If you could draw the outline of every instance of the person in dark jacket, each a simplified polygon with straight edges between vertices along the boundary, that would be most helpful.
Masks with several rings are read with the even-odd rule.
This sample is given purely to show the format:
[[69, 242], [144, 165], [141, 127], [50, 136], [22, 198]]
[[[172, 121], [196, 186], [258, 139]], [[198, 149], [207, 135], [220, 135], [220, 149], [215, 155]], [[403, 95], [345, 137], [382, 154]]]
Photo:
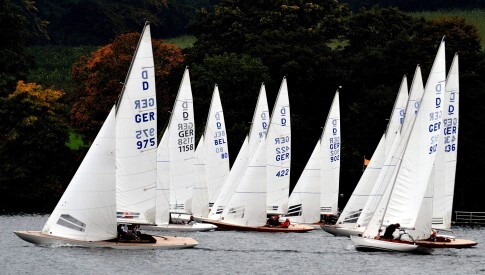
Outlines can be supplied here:
[[395, 230], [400, 228], [400, 224], [398, 223], [394, 224], [392, 224], [387, 227], [385, 231], [384, 236], [381, 237], [384, 239], [394, 239], [394, 238], [393, 234]]

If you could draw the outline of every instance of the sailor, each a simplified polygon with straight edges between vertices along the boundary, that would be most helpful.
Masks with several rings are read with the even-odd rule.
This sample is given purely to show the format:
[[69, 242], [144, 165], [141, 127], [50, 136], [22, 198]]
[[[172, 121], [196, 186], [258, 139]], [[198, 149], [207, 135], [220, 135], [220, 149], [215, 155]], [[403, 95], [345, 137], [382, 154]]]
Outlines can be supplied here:
[[187, 224], [190, 225], [194, 225], [196, 223], [193, 217], [194, 216], [190, 216], [190, 218]]
[[281, 223], [280, 226], [280, 227], [284, 228], [288, 228], [290, 225], [290, 220], [288, 218], [284, 221], [286, 222]]
[[393, 234], [395, 230], [400, 228], [400, 224], [398, 223], [394, 224], [392, 224], [387, 227], [385, 231], [384, 236], [381, 237], [384, 239], [394, 239], [394, 238]]

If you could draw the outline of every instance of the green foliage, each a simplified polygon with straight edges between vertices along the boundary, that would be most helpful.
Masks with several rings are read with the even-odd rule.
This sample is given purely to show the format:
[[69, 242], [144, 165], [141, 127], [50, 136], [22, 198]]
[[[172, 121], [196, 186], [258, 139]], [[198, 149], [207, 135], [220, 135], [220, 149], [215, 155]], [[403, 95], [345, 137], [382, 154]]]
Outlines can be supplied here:
[[214, 5], [214, 0], [203, 0], [199, 1], [191, 0], [141, 0], [135, 1], [129, 0], [38, 0], [39, 12], [42, 17], [50, 22], [48, 29], [52, 43], [57, 44], [82, 45], [98, 45], [108, 43], [118, 35], [133, 32], [138, 32], [143, 26], [146, 21], [150, 21], [153, 27], [152, 34], [154, 38], [158, 38], [170, 36], [176, 36], [186, 33], [185, 27], [193, 17], [197, 8], [210, 7]]
[[66, 144], [70, 149], [74, 150], [78, 150], [86, 146], [83, 141], [83, 139], [81, 135], [77, 133], [72, 129], [69, 132], [69, 139], [67, 143]]
[[226, 130], [231, 133], [230, 152], [238, 152], [240, 146], [249, 130], [250, 123], [258, 95], [261, 83], [269, 80], [268, 69], [259, 59], [246, 55], [229, 54], [218, 55], [204, 58], [203, 63], [194, 65], [191, 70], [191, 80], [194, 93], [194, 100], [196, 124], [197, 128], [196, 131], [197, 135], [201, 135], [204, 130], [207, 115], [215, 83], [219, 87], [222, 103], [224, 107], [224, 116], [227, 126]]
[[180, 48], [183, 49], [187, 48], [192, 47], [196, 40], [195, 36], [191, 35], [184, 35], [180, 36], [171, 38], [164, 39], [168, 43], [174, 44]]
[[2, 118], [0, 122], [0, 173], [0, 208], [4, 211], [40, 211], [46, 207], [50, 208], [54, 202], [49, 202], [49, 198], [56, 198], [62, 193], [65, 182], [66, 176], [70, 174], [71, 160], [70, 150], [65, 146], [68, 136], [68, 129], [62, 115], [63, 106], [58, 103], [59, 99], [62, 95], [60, 91], [45, 89], [34, 83], [24, 83], [20, 80], [15, 91], [6, 97], [0, 97], [0, 114]]
[[[267, 1], [253, 0], [249, 1], [235, 0], [226, 0], [217, 5], [213, 12], [200, 10], [190, 28], [197, 38], [193, 48], [187, 50], [189, 64], [194, 67], [202, 63], [205, 58], [226, 53], [233, 53], [239, 55], [247, 55], [260, 60], [267, 69], [269, 77], [266, 86], [270, 108], [274, 101], [282, 78], [287, 74], [290, 93], [292, 120], [292, 132], [297, 133], [306, 133], [305, 135], [297, 134], [292, 137], [294, 144], [298, 144], [300, 153], [292, 154], [292, 181], [296, 181], [314, 146], [314, 142], [320, 134], [326, 114], [314, 112], [330, 106], [330, 101], [338, 85], [334, 80], [339, 69], [335, 67], [334, 55], [328, 44], [340, 40], [343, 33], [348, 14], [346, 6], [331, 0], [303, 1], [287, 1], [279, 0]], [[246, 99], [229, 108], [237, 108], [234, 112], [246, 113], [237, 117], [248, 117], [242, 123], [250, 121], [255, 102], [248, 106]], [[239, 147], [232, 142], [232, 136], [239, 137], [246, 134], [236, 130], [246, 128], [239, 125], [229, 132], [230, 155], [235, 156]], [[227, 77], [234, 87], [240, 85], [255, 96], [259, 91], [259, 85], [238, 84], [237, 78]], [[223, 103], [226, 98], [231, 98], [236, 95], [221, 86], [226, 95], [222, 97]], [[194, 84], [198, 81], [198, 77], [192, 77]], [[225, 112], [230, 111], [226, 107]]]
[[[292, 152], [292, 183], [295, 183], [319, 136], [335, 90], [338, 85], [343, 85], [341, 92], [341, 104], [343, 136], [341, 186], [341, 193], [350, 194], [361, 175], [362, 157], [371, 155], [386, 127], [386, 119], [389, 115], [403, 75], [407, 74], [411, 80], [416, 64], [421, 64], [425, 81], [440, 41], [446, 34], [448, 67], [454, 52], [460, 51], [462, 100], [461, 129], [459, 162], [456, 191], [471, 197], [470, 189], [481, 189], [478, 172], [479, 156], [485, 154], [485, 147], [470, 140], [479, 135], [477, 129], [471, 125], [479, 125], [484, 112], [476, 103], [483, 100], [485, 88], [485, 55], [480, 51], [479, 36], [475, 28], [459, 18], [438, 19], [430, 21], [409, 16], [396, 9], [364, 9], [350, 16], [344, 6], [332, 1], [251, 1], [225, 0], [212, 11], [201, 10], [191, 27], [197, 38], [193, 48], [187, 49], [187, 59], [194, 69], [210, 67], [203, 61], [217, 55], [247, 55], [260, 60], [267, 69], [270, 77], [267, 87], [269, 103], [273, 103], [282, 76], [287, 74], [292, 118], [292, 142], [297, 149]], [[239, 132], [247, 130], [243, 125], [236, 125], [228, 131], [231, 156], [236, 154], [241, 141]], [[250, 114], [255, 104], [225, 105], [225, 111]], [[221, 86], [223, 103], [238, 95]], [[230, 73], [225, 76], [225, 69], [221, 69], [222, 78], [236, 86], [240, 83]], [[461, 208], [476, 209], [480, 203], [460, 200]], [[239, 84], [246, 89], [256, 94], [258, 89], [252, 85]], [[192, 79], [195, 86], [200, 77], [195, 75]], [[234, 145], [233, 136], [237, 136], [238, 145]], [[241, 105], [250, 105], [241, 110]], [[207, 92], [205, 96], [208, 101], [210, 97]]]
[[485, 10], [476, 9], [474, 10], [447, 10], [429, 11], [425, 11], [408, 13], [408, 15], [419, 18], [423, 17], [427, 20], [431, 20], [436, 19], [442, 17], [459, 17], [465, 19], [467, 24], [475, 26], [480, 34], [481, 42], [482, 49], [485, 49]]
[[17, 80], [25, 77], [27, 70], [31, 67], [32, 63], [31, 58], [25, 53], [25, 44], [30, 35], [29, 34], [29, 23], [24, 14], [25, 12], [25, 7], [23, 3], [17, 4], [15, 2], [8, 0], [0, 0], [0, 41], [2, 41], [0, 48], [0, 96], [3, 96], [9, 93], [15, 86]]
[[[67, 93], [73, 89], [71, 77], [71, 67], [80, 57], [93, 51], [97, 48], [93, 46], [73, 46], [75, 47], [63, 46], [48, 45], [44, 46], [32, 46], [27, 49], [27, 52], [35, 59], [35, 67], [31, 70], [27, 76], [27, 81], [34, 82], [47, 87], [55, 87], [61, 89]], [[67, 99], [72, 99], [69, 94], [67, 94]]]

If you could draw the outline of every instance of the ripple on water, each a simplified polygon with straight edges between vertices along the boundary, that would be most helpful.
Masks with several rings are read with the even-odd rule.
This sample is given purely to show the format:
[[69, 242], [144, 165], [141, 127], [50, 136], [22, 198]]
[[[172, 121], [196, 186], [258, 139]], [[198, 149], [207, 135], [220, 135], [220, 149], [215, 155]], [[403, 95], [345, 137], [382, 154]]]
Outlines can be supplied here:
[[[367, 253], [357, 252], [348, 238], [336, 238], [320, 230], [302, 234], [238, 232], [225, 231], [211, 232], [192, 232], [173, 234], [192, 237], [200, 243], [195, 249], [175, 250], [144, 250], [136, 251], [93, 248], [82, 248], [69, 246], [53, 247], [34, 246], [21, 240], [12, 233], [16, 230], [40, 230], [47, 219], [45, 215], [25, 215], [23, 216], [0, 216], [1, 229], [0, 234], [0, 252], [1, 274], [34, 273], [38, 274], [83, 273], [114, 273], [119, 274], [138, 273], [182, 273], [195, 274], [248, 273], [266, 274], [285, 273], [325, 274], [338, 272], [343, 274], [366, 273], [374, 274], [403, 273], [416, 273], [475, 274], [485, 272], [485, 247], [481, 244], [471, 249], [437, 249], [434, 255], [429, 256], [392, 253]], [[471, 239], [479, 241], [485, 239], [485, 228], [455, 228], [454, 233], [457, 237]]]

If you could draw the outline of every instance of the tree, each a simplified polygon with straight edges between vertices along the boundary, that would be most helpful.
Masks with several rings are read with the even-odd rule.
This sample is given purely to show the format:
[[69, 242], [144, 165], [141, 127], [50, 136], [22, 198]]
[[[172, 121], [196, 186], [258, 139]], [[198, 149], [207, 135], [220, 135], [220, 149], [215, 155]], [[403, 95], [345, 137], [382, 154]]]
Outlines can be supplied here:
[[[260, 60], [267, 69], [269, 78], [266, 84], [270, 108], [273, 104], [283, 76], [287, 75], [290, 94], [293, 132], [306, 134], [292, 136], [294, 144], [298, 144], [302, 153], [295, 153], [292, 157], [292, 179], [295, 183], [320, 134], [326, 115], [325, 110], [330, 106], [333, 95], [337, 87], [334, 76], [338, 70], [335, 66], [331, 45], [340, 38], [343, 32], [348, 13], [346, 6], [331, 0], [263, 0], [224, 0], [211, 11], [205, 10], [199, 11], [189, 28], [198, 37], [194, 47], [188, 51], [188, 63], [193, 67], [202, 64], [205, 58], [233, 53], [237, 55], [246, 55]], [[255, 89], [254, 94], [259, 91], [259, 86], [252, 88], [253, 82], [242, 84], [247, 89]], [[229, 130], [229, 137], [240, 136], [239, 132]], [[227, 89], [225, 99], [237, 96]], [[228, 140], [233, 149], [241, 145]], [[229, 81], [233, 81], [232, 86], [236, 86], [236, 79], [228, 77]], [[234, 117], [243, 117], [251, 115], [241, 113]], [[233, 150], [230, 154], [235, 155]], [[221, 73], [225, 78], [223, 70]], [[241, 112], [246, 110], [235, 110]]]
[[[75, 93], [76, 99], [71, 111], [71, 123], [77, 129], [89, 140], [93, 139], [101, 126], [110, 109], [116, 102], [120, 93], [137, 45], [140, 35], [135, 33], [131, 33], [119, 36], [111, 43], [95, 51], [88, 56], [83, 56], [72, 68], [72, 78], [76, 88]], [[155, 63], [155, 68], [159, 114], [159, 122], [164, 121], [168, 114], [170, 98], [175, 96], [177, 86], [182, 75], [180, 65], [183, 61], [184, 57], [180, 49], [173, 45], [164, 43], [163, 40], [152, 40]], [[176, 72], [180, 72], [179, 81], [172, 81], [170, 74]]]
[[266, 82], [269, 78], [268, 69], [259, 59], [246, 55], [228, 54], [206, 57], [201, 64], [196, 64], [191, 70], [191, 80], [194, 93], [194, 104], [196, 123], [196, 130], [197, 136], [200, 136], [204, 130], [213, 90], [216, 83], [218, 85], [224, 110], [224, 117], [226, 124], [226, 129], [230, 134], [229, 150], [233, 161], [245, 137], [248, 133], [260, 87], [262, 82]]
[[[32, 1], [24, 1], [20, 2], [7, 0], [0, 0], [0, 39], [2, 42], [0, 48], [0, 96], [4, 96], [10, 92], [15, 86], [17, 80], [25, 77], [28, 70], [33, 64], [32, 58], [27, 54], [25, 45], [28, 39], [37, 32], [31, 31], [31, 21], [37, 22], [37, 19], [32, 11], [35, 7]], [[30, 17], [26, 17], [26, 13], [31, 13]]]
[[0, 99], [0, 111], [2, 119], [0, 123], [0, 164], [2, 168], [0, 172], [0, 208], [4, 211], [42, 211], [49, 210], [63, 191], [67, 177], [72, 172], [70, 168], [71, 154], [69, 149], [65, 144], [68, 139], [68, 128], [66, 122], [62, 119], [64, 107], [58, 103], [62, 95], [60, 91], [48, 89], [34, 83], [26, 83], [19, 81], [15, 91], [6, 97]]

